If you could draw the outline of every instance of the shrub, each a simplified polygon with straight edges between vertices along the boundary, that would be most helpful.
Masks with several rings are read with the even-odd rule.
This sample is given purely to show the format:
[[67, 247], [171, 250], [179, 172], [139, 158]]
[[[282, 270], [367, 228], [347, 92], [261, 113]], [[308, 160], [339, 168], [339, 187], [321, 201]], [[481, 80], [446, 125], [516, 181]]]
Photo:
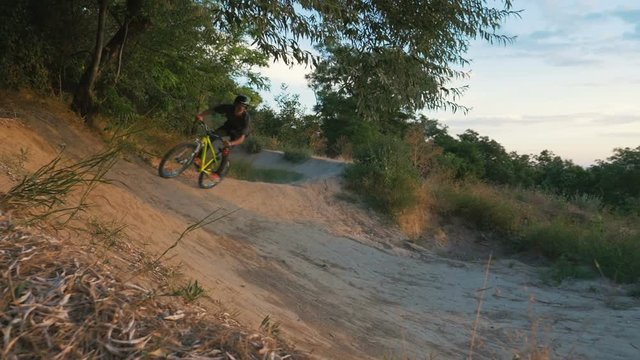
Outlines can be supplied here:
[[505, 237], [517, 233], [528, 220], [533, 217], [527, 206], [503, 195], [505, 189], [498, 189], [482, 183], [471, 182], [463, 184], [443, 183], [432, 189], [433, 194], [441, 213], [458, 215], [479, 229], [496, 233]]
[[580, 208], [586, 211], [595, 212], [599, 211], [603, 207], [603, 203], [601, 197], [593, 195], [583, 193], [581, 194], [576, 194], [571, 198], [571, 202]]
[[265, 144], [265, 139], [264, 139], [260, 136], [255, 135], [257, 136], [250, 136], [243, 144], [243, 148], [248, 152], [252, 154], [260, 153], [263, 149]]
[[608, 219], [606, 224], [593, 221], [587, 224], [579, 224], [571, 223], [565, 219], [559, 219], [547, 223], [537, 224], [526, 232], [523, 239], [523, 245], [528, 248], [535, 249], [551, 259], [569, 260], [579, 264], [586, 264], [603, 275], [619, 282], [634, 282], [640, 279], [640, 234], [626, 232], [609, 224], [612, 220]]
[[364, 195], [366, 200], [376, 209], [391, 215], [397, 215], [402, 211], [417, 204], [417, 192], [420, 187], [420, 181], [419, 176], [409, 159], [408, 152], [408, 146], [396, 138], [384, 138], [380, 137], [369, 144], [360, 146], [356, 150], [354, 156], [354, 164], [346, 169], [345, 176], [348, 186], [357, 193]]
[[310, 148], [300, 147], [289, 147], [284, 150], [284, 159], [291, 162], [296, 163], [301, 163], [306, 161], [312, 156], [312, 152]]

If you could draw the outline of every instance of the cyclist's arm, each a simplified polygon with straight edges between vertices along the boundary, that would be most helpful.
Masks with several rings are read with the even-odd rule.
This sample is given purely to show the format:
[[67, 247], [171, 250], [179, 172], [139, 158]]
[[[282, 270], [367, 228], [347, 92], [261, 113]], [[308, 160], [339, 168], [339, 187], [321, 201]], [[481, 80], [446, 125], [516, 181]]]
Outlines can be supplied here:
[[196, 115], [196, 119], [201, 121], [204, 120], [204, 117], [211, 114], [210, 110], [206, 110]]
[[230, 141], [228, 142], [229, 146], [235, 146], [240, 145], [245, 141], [246, 137], [244, 134], [240, 136], [240, 137], [233, 141]]

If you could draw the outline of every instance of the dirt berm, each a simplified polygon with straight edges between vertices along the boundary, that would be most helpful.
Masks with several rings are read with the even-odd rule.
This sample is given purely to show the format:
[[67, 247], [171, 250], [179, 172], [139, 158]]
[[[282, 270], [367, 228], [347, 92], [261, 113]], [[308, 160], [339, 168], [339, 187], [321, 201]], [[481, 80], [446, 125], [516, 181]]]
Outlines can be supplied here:
[[[516, 353], [524, 358], [536, 349], [548, 352], [551, 358], [586, 359], [637, 359], [640, 355], [640, 308], [637, 300], [627, 296], [624, 290], [606, 281], [566, 282], [560, 287], [544, 285], [539, 269], [508, 258], [493, 259], [485, 285], [486, 258], [466, 262], [443, 257], [431, 251], [406, 248], [404, 237], [396, 227], [359, 206], [337, 199], [341, 183], [336, 177], [343, 165], [335, 161], [316, 159], [294, 167], [280, 160], [279, 154], [265, 151], [254, 159], [256, 166], [284, 168], [306, 174], [308, 181], [286, 185], [246, 182], [228, 178], [213, 190], [200, 190], [193, 174], [176, 179], [161, 179], [155, 168], [136, 160], [118, 162], [108, 175], [118, 182], [96, 188], [88, 215], [107, 221], [115, 220], [125, 224], [129, 238], [147, 251], [158, 253], [169, 247], [186, 227], [218, 209], [220, 214], [236, 211], [214, 223], [192, 233], [171, 252], [170, 263], [182, 265], [183, 274], [200, 282], [212, 298], [238, 310], [241, 322], [256, 326], [267, 315], [280, 322], [285, 335], [318, 358], [335, 359], [427, 358], [460, 359], [469, 357], [471, 340], [474, 335], [473, 359], [512, 359]], [[82, 157], [103, 148], [101, 140], [64, 109], [33, 99], [0, 98], [0, 161], [20, 156], [20, 148], [29, 152], [25, 167], [31, 172], [52, 158], [64, 142], [68, 156]], [[0, 176], [0, 191], [4, 191], [13, 183], [4, 171]], [[483, 297], [475, 335], [472, 334], [481, 293]]]

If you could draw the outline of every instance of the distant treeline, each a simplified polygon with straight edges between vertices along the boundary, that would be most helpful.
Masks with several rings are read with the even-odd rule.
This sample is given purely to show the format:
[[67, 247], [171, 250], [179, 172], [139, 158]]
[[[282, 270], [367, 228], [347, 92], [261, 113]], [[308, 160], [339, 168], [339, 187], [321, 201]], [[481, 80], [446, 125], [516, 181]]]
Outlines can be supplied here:
[[597, 197], [606, 205], [625, 212], [640, 212], [640, 146], [633, 148], [617, 148], [613, 150], [613, 155], [605, 160], [598, 160], [595, 165], [584, 168], [547, 150], [537, 155], [522, 155], [515, 152], [507, 152], [501, 144], [472, 130], [467, 130], [456, 138], [448, 134], [446, 127], [439, 126], [436, 121], [428, 120], [424, 122], [427, 138], [444, 151], [438, 158], [439, 164], [451, 170], [457, 178], [474, 177], [495, 184], [517, 186], [539, 189], [569, 198], [586, 195]]

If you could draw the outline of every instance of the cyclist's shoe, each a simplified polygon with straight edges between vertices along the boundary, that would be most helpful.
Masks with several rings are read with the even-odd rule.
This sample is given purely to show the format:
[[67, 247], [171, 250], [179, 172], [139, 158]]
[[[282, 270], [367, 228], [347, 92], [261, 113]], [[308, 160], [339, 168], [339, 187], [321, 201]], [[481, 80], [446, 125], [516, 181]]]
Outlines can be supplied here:
[[211, 173], [209, 177], [211, 181], [220, 182], [221, 180], [221, 179], [220, 175], [214, 172], [215, 173]]

